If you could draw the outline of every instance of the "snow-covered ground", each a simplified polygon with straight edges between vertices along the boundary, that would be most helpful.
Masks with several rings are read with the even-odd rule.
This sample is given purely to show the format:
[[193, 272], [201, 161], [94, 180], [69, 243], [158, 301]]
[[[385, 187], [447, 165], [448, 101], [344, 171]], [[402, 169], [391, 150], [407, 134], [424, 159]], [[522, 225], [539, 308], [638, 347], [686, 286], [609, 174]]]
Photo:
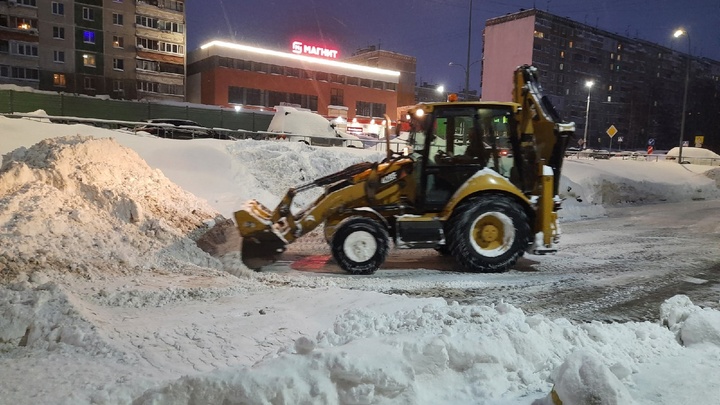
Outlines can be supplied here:
[[[0, 404], [102, 403], [116, 404], [553, 404], [553, 396], [564, 404], [716, 404], [720, 395], [720, 312], [696, 306], [685, 296], [672, 297], [661, 306], [656, 322], [574, 323], [567, 319], [525, 314], [512, 299], [486, 306], [461, 305], [438, 298], [417, 298], [346, 288], [359, 277], [251, 272], [232, 256], [221, 262], [198, 249], [191, 238], [221, 215], [228, 218], [246, 199], [255, 198], [269, 206], [275, 206], [287, 189], [361, 161], [382, 158], [377, 152], [339, 148], [312, 148], [300, 143], [241, 141], [159, 139], [79, 125], [57, 125], [38, 120], [0, 118], [0, 238]], [[560, 216], [565, 223], [604, 216], [608, 206], [717, 199], [720, 169], [705, 166], [612, 159], [605, 161], [568, 159], [561, 182], [565, 204]], [[484, 274], [466, 276], [461, 289], [483, 284]], [[395, 277], [378, 281], [403, 287], [408, 280]], [[311, 194], [297, 198], [302, 206], [316, 197]]]

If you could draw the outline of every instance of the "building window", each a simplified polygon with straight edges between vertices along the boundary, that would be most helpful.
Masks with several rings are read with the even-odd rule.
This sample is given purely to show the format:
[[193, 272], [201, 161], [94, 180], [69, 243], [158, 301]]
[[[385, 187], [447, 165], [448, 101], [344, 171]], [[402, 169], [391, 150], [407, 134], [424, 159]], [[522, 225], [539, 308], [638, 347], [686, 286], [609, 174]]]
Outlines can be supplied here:
[[52, 2], [51, 4], [52, 14], [57, 15], [64, 15], [64, 4], [59, 2]]
[[91, 54], [84, 54], [82, 55], [83, 61], [83, 65], [87, 67], [96, 67], [96, 62], [95, 55]]
[[95, 44], [95, 34], [93, 31], [89, 31], [85, 30], [84, 32], [83, 30], [83, 41], [84, 43]]
[[370, 88], [371, 86], [371, 80], [369, 79], [361, 79], [360, 82], [360, 86], [363, 87]]
[[[18, 17], [16, 18], [15, 19], [15, 25], [14, 25], [17, 29], [26, 30], [37, 29], [37, 20], [26, 18]], [[4, 24], [0, 24], [1, 25], [5, 26], [9, 26], [11, 25]], [[2, 17], [6, 18], [8, 17], [3, 15]]]
[[180, 12], [184, 11], [184, 1], [172, 0], [166, 0], [165, 3], [165, 7], [171, 10], [179, 11]]
[[153, 50], [180, 55], [184, 55], [184, 46], [180, 44], [170, 43], [138, 37], [136, 41], [137, 47], [141, 49]]
[[120, 93], [124, 93], [124, 87], [123, 82], [118, 80], [114, 80], [112, 86], [113, 84], [113, 92]]
[[243, 88], [235, 86], [229, 86], [228, 89], [228, 103], [235, 104], [243, 104], [244, 102], [243, 92]]
[[53, 38], [56, 39], [64, 39], [65, 37], [65, 31], [64, 27], [53, 26]]
[[121, 36], [113, 36], [113, 47], [116, 48], [124, 48], [124, 38]]
[[252, 89], [248, 88], [246, 92], [246, 104], [253, 105], [263, 105], [262, 98], [262, 91], [259, 89]]
[[9, 53], [9, 41], [5, 40], [0, 40], [0, 53]]
[[342, 89], [338, 89], [332, 88], [330, 92], [330, 104], [334, 105], [338, 105], [340, 106], [344, 105], [344, 92]]
[[94, 10], [92, 9], [87, 7], [83, 7], [82, 10], [83, 19], [86, 20], [90, 21], [94, 21]]
[[20, 79], [36, 81], [39, 80], [39, 73], [38, 69], [27, 68], [19, 67], [12, 67], [10, 70], [10, 77], [17, 79]]
[[64, 74], [54, 74], [53, 77], [53, 84], [54, 86], [65, 87], [66, 85], [66, 78]]
[[16, 3], [19, 4], [32, 7], [36, 7], [36, 0], [15, 0]]
[[118, 59], [114, 58], [113, 61], [113, 69], [116, 70], [123, 71], [124, 69], [124, 60], [122, 59]]
[[36, 57], [38, 56], [38, 46], [26, 43], [13, 43], [12, 46], [11, 53], [13, 54], [25, 56]]
[[84, 88], [88, 90], [92, 90], [95, 89], [95, 79], [91, 77], [84, 77]]
[[118, 13], [113, 13], [112, 16], [113, 24], [116, 25], [122, 26], [123, 24], [123, 15]]
[[65, 53], [64, 51], [60, 51], [56, 50], [54, 51], [53, 52], [53, 61], [56, 63], [64, 63], [65, 61]]

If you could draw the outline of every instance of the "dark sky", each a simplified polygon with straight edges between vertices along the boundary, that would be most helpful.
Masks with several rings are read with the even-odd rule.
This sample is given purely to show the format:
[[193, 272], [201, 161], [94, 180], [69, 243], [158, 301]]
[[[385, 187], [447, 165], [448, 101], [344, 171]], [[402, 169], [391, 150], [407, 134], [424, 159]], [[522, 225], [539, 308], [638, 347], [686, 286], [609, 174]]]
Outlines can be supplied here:
[[[192, 50], [213, 39], [229, 40], [289, 52], [291, 41], [297, 40], [338, 49], [341, 55], [348, 56], [358, 49], [371, 45], [417, 57], [417, 81], [444, 85], [448, 91], [458, 91], [464, 86], [464, 69], [447, 64], [452, 61], [466, 66], [467, 56], [470, 0], [187, 0], [188, 49]], [[482, 57], [482, 31], [487, 19], [533, 7], [614, 33], [632, 38], [638, 38], [686, 52], [689, 44], [685, 38], [674, 39], [671, 32], [682, 26], [690, 33], [691, 54], [720, 60], [720, 0], [489, 0], [473, 0], [471, 34], [471, 89], [479, 89], [480, 63], [474, 63]]]

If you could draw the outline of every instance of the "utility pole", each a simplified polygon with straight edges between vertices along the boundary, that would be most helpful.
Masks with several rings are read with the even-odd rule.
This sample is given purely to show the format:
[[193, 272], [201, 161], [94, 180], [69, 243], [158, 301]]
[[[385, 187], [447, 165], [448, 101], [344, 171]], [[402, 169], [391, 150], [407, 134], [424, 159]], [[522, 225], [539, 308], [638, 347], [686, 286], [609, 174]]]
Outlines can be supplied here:
[[465, 85], [465, 101], [469, 101], [469, 77], [470, 61], [471, 45], [472, 23], [472, 16], [473, 0], [470, 0], [469, 17], [468, 36], [467, 55]]

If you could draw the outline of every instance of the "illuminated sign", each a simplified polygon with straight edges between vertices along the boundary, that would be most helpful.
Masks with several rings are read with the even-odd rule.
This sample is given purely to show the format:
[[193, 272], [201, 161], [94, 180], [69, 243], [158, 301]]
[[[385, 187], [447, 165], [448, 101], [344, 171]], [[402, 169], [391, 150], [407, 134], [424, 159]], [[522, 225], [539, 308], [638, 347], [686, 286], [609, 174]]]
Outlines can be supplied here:
[[297, 54], [301, 54], [319, 56], [334, 59], [338, 59], [338, 51], [333, 49], [325, 48], [312, 45], [303, 44], [302, 42], [298, 41], [294, 41], [292, 44], [292, 53]]

